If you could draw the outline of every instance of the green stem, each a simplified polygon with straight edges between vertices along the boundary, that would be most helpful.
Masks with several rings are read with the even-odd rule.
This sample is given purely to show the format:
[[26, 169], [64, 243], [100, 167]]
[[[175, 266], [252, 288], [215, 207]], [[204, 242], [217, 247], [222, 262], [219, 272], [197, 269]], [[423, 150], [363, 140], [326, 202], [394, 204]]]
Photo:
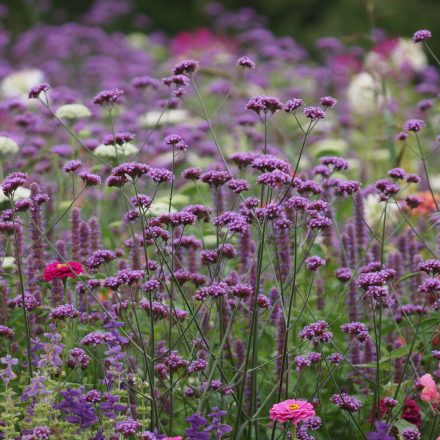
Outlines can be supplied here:
[[[25, 327], [26, 342], [28, 363], [29, 377], [29, 383], [33, 376], [32, 362], [31, 347], [31, 336], [27, 308], [26, 310], [25, 291], [24, 282], [22, 269], [21, 262], [21, 257], [18, 250], [19, 249], [17, 232], [16, 231], [17, 224], [15, 219], [15, 215], [13, 215], [12, 218], [14, 233], [15, 248], [17, 251], [16, 259], [19, 276], [20, 288], [22, 303], [23, 316]], [[14, 213], [14, 193], [10, 196], [10, 200], [12, 211]]]

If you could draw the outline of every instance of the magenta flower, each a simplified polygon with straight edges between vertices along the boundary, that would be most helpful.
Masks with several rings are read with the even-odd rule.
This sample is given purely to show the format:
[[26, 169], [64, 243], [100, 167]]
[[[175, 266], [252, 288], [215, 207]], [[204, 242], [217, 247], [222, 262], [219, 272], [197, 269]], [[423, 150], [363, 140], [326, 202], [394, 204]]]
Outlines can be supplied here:
[[310, 417], [315, 416], [315, 411], [312, 405], [308, 402], [304, 400], [298, 400], [291, 399], [275, 404], [270, 410], [269, 414], [271, 419], [275, 421], [282, 422], [287, 422], [291, 421], [295, 426], [300, 422]]

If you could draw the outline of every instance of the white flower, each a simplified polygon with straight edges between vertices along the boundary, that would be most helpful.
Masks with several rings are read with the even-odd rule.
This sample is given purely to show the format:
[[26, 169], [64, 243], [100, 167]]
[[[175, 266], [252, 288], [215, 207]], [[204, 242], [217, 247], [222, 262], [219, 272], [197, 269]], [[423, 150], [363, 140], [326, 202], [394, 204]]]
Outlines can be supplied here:
[[386, 101], [382, 91], [382, 87], [380, 81], [367, 72], [361, 72], [353, 77], [349, 85], [347, 92], [347, 97], [351, 110], [356, 113], [362, 115], [369, 115], [381, 108]]
[[[169, 203], [163, 202], [155, 202], [150, 205], [147, 212], [147, 216], [152, 216], [156, 217], [169, 212], [169, 207]], [[172, 206], [171, 205], [171, 210], [170, 212], [176, 212], [176, 209]]]
[[[22, 187], [18, 187], [15, 191], [14, 193], [13, 200], [23, 199], [29, 197], [31, 193], [29, 189]], [[9, 198], [5, 195], [1, 189], [0, 190], [0, 203], [2, 203], [9, 200]]]
[[69, 119], [73, 120], [77, 119], [84, 118], [91, 116], [90, 110], [85, 106], [81, 104], [77, 104], [73, 103], [74, 104], [68, 104], [60, 106], [56, 111], [56, 116], [60, 119]]
[[406, 71], [419, 72], [423, 70], [428, 64], [427, 58], [423, 50], [423, 45], [414, 44], [410, 39], [401, 39], [396, 39], [394, 45], [390, 48], [390, 52], [386, 54], [374, 51], [369, 52], [365, 58], [365, 66], [366, 70], [377, 73], [379, 75], [401, 74], [402, 70]]
[[432, 188], [434, 192], [440, 192], [440, 175], [436, 174], [431, 176], [430, 177], [430, 183]]
[[17, 153], [19, 150], [19, 148], [17, 144], [13, 139], [7, 137], [1, 136], [0, 137], [0, 157]]
[[1, 81], [0, 88], [1, 94], [6, 98], [20, 98], [27, 101], [30, 89], [43, 82], [44, 78], [43, 72], [37, 69], [27, 69], [11, 73]]
[[365, 210], [365, 220], [371, 229], [375, 230], [381, 221], [383, 224], [384, 217], [385, 203], [387, 207], [386, 221], [387, 225], [391, 225], [396, 224], [401, 216], [398, 205], [393, 201], [388, 201], [388, 203], [380, 201], [377, 194], [371, 194], [366, 197], [364, 202]]
[[2, 269], [11, 269], [15, 267], [15, 258], [13, 257], [4, 257], [1, 264]]
[[419, 72], [423, 70], [428, 64], [426, 55], [423, 50], [423, 45], [419, 45], [415, 44], [409, 39], [399, 39], [398, 43], [391, 53], [391, 59], [393, 63], [396, 67], [401, 68], [408, 66], [415, 72]]
[[147, 127], [152, 127], [165, 125], [173, 125], [189, 120], [189, 114], [186, 110], [180, 109], [169, 109], [163, 113], [163, 115], [161, 111], [154, 111], [148, 112], [141, 116], [138, 121], [140, 125]]
[[104, 158], [110, 158], [108, 159], [119, 157], [124, 157], [136, 154], [140, 150], [136, 146], [130, 143], [126, 143], [122, 145], [107, 145], [101, 144], [94, 150], [94, 154], [99, 157]]

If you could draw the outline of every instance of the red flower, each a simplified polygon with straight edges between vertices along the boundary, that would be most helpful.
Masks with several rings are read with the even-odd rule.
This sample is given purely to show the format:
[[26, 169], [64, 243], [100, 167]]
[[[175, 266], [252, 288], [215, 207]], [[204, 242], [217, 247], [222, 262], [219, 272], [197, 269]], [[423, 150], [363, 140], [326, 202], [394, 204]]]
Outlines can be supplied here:
[[56, 278], [60, 279], [69, 278], [67, 277], [76, 278], [80, 274], [84, 272], [83, 268], [81, 263], [72, 261], [64, 263], [57, 261], [52, 263], [51, 263], [45, 267], [43, 275], [43, 279], [46, 281], [50, 281]]
[[[405, 399], [402, 413], [401, 418], [417, 426], [420, 430], [422, 425], [422, 421], [421, 412], [419, 407], [415, 400], [409, 399]], [[380, 418], [383, 419], [388, 414], [389, 408], [385, 407], [384, 401], [383, 397], [380, 401]], [[371, 413], [370, 418], [371, 422], [372, 415]]]
[[421, 430], [422, 422], [421, 412], [419, 407], [415, 401], [411, 399], [407, 399], [404, 403], [404, 407], [403, 412], [401, 418], [415, 425]]

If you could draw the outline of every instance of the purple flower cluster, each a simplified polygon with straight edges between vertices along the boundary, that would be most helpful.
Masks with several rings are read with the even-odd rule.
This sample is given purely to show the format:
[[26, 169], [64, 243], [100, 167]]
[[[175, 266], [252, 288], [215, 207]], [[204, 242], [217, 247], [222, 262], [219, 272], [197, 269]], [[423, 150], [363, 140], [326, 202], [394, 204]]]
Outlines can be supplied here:
[[303, 339], [309, 340], [310, 341], [317, 345], [321, 343], [327, 343], [331, 341], [333, 337], [332, 333], [328, 331], [329, 324], [325, 321], [321, 320], [307, 325], [300, 331], [299, 336]]
[[357, 411], [361, 408], [362, 404], [358, 399], [346, 393], [341, 393], [339, 394], [335, 394], [331, 396], [330, 401], [342, 409], [352, 413]]

